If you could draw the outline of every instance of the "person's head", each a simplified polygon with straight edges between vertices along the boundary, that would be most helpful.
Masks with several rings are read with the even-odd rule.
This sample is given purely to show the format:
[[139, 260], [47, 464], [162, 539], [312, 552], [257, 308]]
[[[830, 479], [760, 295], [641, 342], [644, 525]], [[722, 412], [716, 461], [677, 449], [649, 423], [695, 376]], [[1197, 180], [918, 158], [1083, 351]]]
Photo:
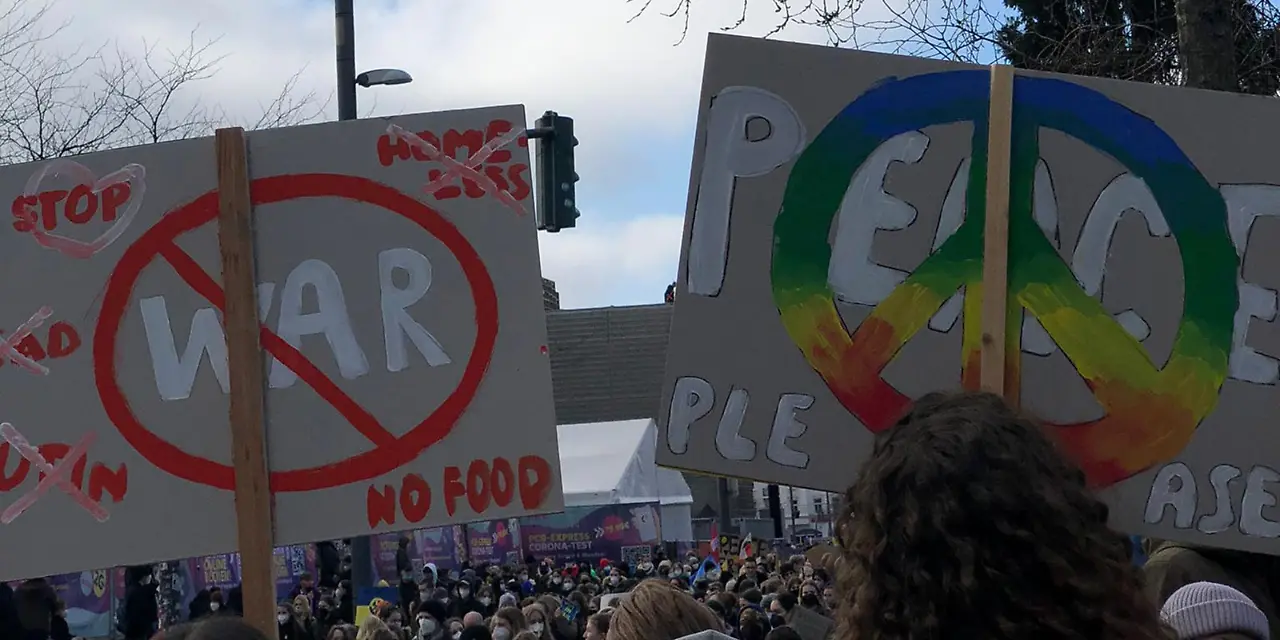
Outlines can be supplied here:
[[306, 596], [300, 595], [293, 599], [292, 606], [293, 615], [300, 620], [308, 620], [311, 616], [310, 600]]
[[665, 581], [655, 579], [641, 582], [631, 592], [629, 596], [618, 603], [611, 617], [607, 640], [675, 640], [684, 636], [708, 630], [722, 631], [723, 625], [717, 616], [686, 593], [672, 587]]
[[464, 628], [468, 627], [483, 626], [484, 624], [484, 616], [478, 612], [472, 611], [465, 614], [462, 620]]
[[279, 626], [284, 626], [289, 625], [294, 615], [292, 602], [280, 602], [277, 607], [277, 621]]
[[743, 562], [742, 567], [742, 574], [754, 574], [757, 568], [756, 560], [749, 558]]
[[304, 572], [299, 575], [299, 585], [302, 590], [309, 590], [313, 588], [314, 584], [314, 579], [311, 573], [307, 572]]
[[589, 616], [586, 621], [584, 632], [584, 640], [606, 640], [610, 626], [610, 613], [598, 613]]
[[1243, 640], [1269, 640], [1269, 626], [1267, 617], [1248, 596], [1229, 586], [1210, 582], [1197, 582], [1183, 586], [1168, 597], [1160, 612], [1161, 619], [1177, 633], [1179, 640], [1200, 640], [1222, 638], [1239, 638]]
[[740, 596], [741, 600], [748, 604], [760, 606], [763, 598], [763, 595], [759, 589], [753, 587], [745, 590], [741, 591]]
[[528, 629], [540, 638], [549, 637], [548, 620], [548, 614], [544, 606], [539, 603], [524, 606], [522, 612], [525, 618]]
[[737, 627], [738, 633], [736, 637], [740, 640], [764, 640], [765, 636], [769, 629], [767, 618], [762, 615], [760, 611], [750, 608], [744, 608], [739, 615]]
[[871, 453], [847, 492], [837, 530], [843, 556], [837, 636], [866, 638], [923, 637], [1003, 637], [1007, 638], [1076, 637], [1094, 640], [1143, 640], [1164, 637], [1156, 609], [1141, 591], [1140, 575], [1129, 559], [1127, 539], [1107, 527], [1108, 509], [1087, 487], [1084, 473], [1060, 453], [1039, 424], [1016, 411], [993, 393], [926, 394], [891, 428], [876, 435]]
[[380, 632], [388, 630], [386, 624], [377, 616], [366, 616], [360, 624], [357, 634], [357, 640], [375, 640], [380, 634]]
[[510, 592], [505, 592], [500, 596], [498, 604], [499, 608], [514, 608], [518, 606], [519, 602], [516, 596]]
[[404, 619], [403, 614], [399, 608], [395, 606], [386, 617], [386, 624], [389, 629], [398, 634], [404, 627]]
[[225, 605], [224, 594], [219, 587], [213, 587], [209, 589], [209, 599], [211, 611], [217, 612]]
[[806, 580], [801, 584], [800, 593], [800, 603], [807, 608], [816, 608], [822, 605], [820, 599], [818, 586], [813, 580]]
[[401, 536], [398, 541], [398, 547], [403, 550], [408, 548], [411, 542], [411, 538], [407, 536]]
[[338, 625], [331, 628], [326, 636], [325, 640], [354, 640], [353, 637], [348, 639], [345, 627], [347, 625]]
[[420, 638], [428, 638], [432, 637], [445, 628], [445, 622], [447, 618], [447, 610], [441, 601], [431, 600], [421, 604], [415, 615], [415, 626]]
[[515, 635], [527, 628], [526, 621], [520, 609], [513, 607], [504, 607], [495, 612], [490, 620], [489, 625], [494, 640], [514, 640]]
[[776, 595], [769, 607], [769, 613], [786, 616], [798, 603], [797, 597], [793, 594], [789, 592], [784, 592]]
[[777, 626], [765, 636], [765, 640], [802, 640], [800, 634], [793, 628], [789, 626]]
[[242, 618], [231, 616], [212, 616], [192, 623], [182, 624], [169, 628], [156, 635], [153, 640], [268, 640], [261, 631], [245, 622]]
[[454, 592], [460, 600], [468, 600], [472, 595], [472, 585], [466, 581], [459, 581], [454, 586]]
[[834, 611], [837, 605], [837, 601], [835, 587], [831, 585], [824, 587], [822, 594], [823, 605], [828, 609]]
[[458, 618], [449, 618], [446, 622], [446, 631], [448, 636], [454, 640], [458, 638], [465, 627], [463, 620]]

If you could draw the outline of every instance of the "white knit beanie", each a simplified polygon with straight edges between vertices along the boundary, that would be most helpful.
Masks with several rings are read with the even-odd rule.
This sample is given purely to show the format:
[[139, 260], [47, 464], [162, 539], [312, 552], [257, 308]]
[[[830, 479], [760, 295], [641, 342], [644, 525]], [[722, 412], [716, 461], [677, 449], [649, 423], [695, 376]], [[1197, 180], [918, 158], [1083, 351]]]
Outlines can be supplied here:
[[1181, 587], [1171, 595], [1162, 607], [1161, 618], [1177, 632], [1179, 640], [1194, 640], [1214, 634], [1230, 632], [1244, 633], [1260, 640], [1270, 640], [1268, 621], [1265, 615], [1250, 598], [1232, 587], [1212, 582], [1197, 582]]

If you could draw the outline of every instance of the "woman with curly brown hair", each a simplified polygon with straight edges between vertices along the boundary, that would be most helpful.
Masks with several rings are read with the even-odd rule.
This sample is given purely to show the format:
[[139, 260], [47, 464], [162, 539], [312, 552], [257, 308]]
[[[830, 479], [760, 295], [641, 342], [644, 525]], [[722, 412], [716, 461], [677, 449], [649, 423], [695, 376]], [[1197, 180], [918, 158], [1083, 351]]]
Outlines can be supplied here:
[[1083, 472], [1060, 453], [1035, 421], [1011, 409], [1000, 397], [986, 393], [932, 394], [922, 397], [894, 427], [876, 436], [872, 452], [847, 494], [838, 528], [845, 561], [840, 575], [838, 637], [861, 640], [918, 640], [948, 638], [999, 638], [1010, 640], [1164, 640], [1170, 638], [1151, 602], [1142, 594], [1139, 571], [1130, 563], [1126, 538], [1107, 527], [1108, 508], [1087, 489]]

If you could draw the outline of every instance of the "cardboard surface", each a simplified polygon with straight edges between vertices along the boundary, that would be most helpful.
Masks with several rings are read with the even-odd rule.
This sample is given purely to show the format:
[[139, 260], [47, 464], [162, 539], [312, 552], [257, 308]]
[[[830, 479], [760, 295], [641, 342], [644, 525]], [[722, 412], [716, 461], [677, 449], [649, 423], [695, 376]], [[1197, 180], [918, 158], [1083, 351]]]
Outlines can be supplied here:
[[[448, 177], [434, 193], [423, 189], [447, 168], [385, 135], [391, 121], [464, 162], [488, 141], [525, 126], [523, 108], [510, 106], [251, 132], [247, 137], [254, 212], [259, 312], [265, 329], [267, 444], [275, 496], [275, 545], [561, 510], [562, 501], [536, 237], [531, 211], [521, 216], [473, 180]], [[108, 515], [100, 523], [56, 485], [0, 529], [0, 548], [24, 551], [0, 556], [0, 580], [234, 551], [236, 547], [224, 346], [216, 305], [221, 297], [213, 143], [207, 138], [119, 150], [75, 159], [99, 176], [132, 162], [145, 168], [145, 186], [71, 189], [92, 177], [46, 176], [42, 184], [27, 186], [40, 164], [0, 168], [0, 188], [20, 215], [27, 192], [39, 228], [85, 240], [108, 229], [101, 208], [90, 218], [86, 203], [113, 201], [116, 222], [140, 194], [140, 205], [118, 239], [83, 260], [43, 246], [33, 232], [7, 226], [0, 236], [0, 254], [11, 275], [0, 287], [0, 322], [7, 336], [43, 304], [53, 313], [18, 350], [37, 356], [49, 375], [38, 375], [7, 361], [0, 371], [5, 420], [52, 461], [92, 433], [87, 455], [67, 477]], [[530, 210], [532, 206], [528, 149], [512, 141], [476, 168]], [[7, 443], [0, 445], [0, 509], [7, 509], [38, 486], [36, 468]]]
[[[842, 492], [854, 479], [875, 432], [889, 427], [911, 400], [929, 391], [977, 386], [981, 301], [981, 283], [989, 73], [985, 67], [715, 35], [708, 50], [661, 419], [659, 464], [709, 473]], [[1277, 258], [1280, 170], [1262, 160], [1280, 140], [1280, 105], [1269, 99], [1091, 79], [1019, 72], [1014, 82], [1008, 266], [1011, 350], [1022, 405], [1039, 416], [1112, 505], [1113, 525], [1130, 533], [1280, 554], [1279, 473], [1269, 417], [1276, 406], [1280, 333], [1275, 331]]]

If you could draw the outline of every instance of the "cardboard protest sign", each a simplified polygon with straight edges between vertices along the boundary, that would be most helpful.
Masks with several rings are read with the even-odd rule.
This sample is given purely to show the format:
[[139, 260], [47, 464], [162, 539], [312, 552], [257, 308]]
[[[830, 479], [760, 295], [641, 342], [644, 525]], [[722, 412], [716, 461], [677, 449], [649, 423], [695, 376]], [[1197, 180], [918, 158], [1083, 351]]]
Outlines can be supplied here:
[[[846, 489], [869, 451], [872, 434], [890, 427], [912, 399], [930, 391], [977, 387], [983, 358], [1003, 344], [1005, 395], [1039, 417], [1112, 506], [1113, 526], [1133, 533], [1280, 554], [1280, 514], [1273, 513], [1280, 479], [1268, 420], [1280, 396], [1280, 334], [1272, 330], [1280, 281], [1275, 245], [1280, 242], [1280, 170], [1260, 162], [1280, 138], [1275, 100], [1101, 80], [1019, 72], [1010, 82], [1012, 98], [996, 101], [1013, 122], [1002, 145], [989, 147], [991, 70], [943, 62], [715, 35], [709, 44], [663, 402], [660, 465], [832, 491]], [[1006, 266], [1007, 316], [983, 318], [983, 265], [993, 259]], [[991, 256], [984, 249], [987, 190], [1007, 200], [1007, 241]], [[1009, 158], [1008, 184], [988, 185], [988, 156]], [[982, 345], [991, 321], [1007, 339]]]
[[[523, 107], [509, 106], [260, 131], [247, 134], [249, 190], [264, 373], [266, 438], [276, 546], [560, 510], [562, 501], [546, 339]], [[0, 168], [0, 190], [12, 203], [13, 218], [0, 237], [9, 275], [0, 286], [4, 334], [0, 455], [0, 549], [0, 580], [229, 552], [237, 549], [228, 391], [237, 373], [228, 370], [228, 352], [238, 353], [222, 328], [224, 292], [219, 234], [219, 170], [213, 139], [205, 138], [111, 151], [81, 158]]]

